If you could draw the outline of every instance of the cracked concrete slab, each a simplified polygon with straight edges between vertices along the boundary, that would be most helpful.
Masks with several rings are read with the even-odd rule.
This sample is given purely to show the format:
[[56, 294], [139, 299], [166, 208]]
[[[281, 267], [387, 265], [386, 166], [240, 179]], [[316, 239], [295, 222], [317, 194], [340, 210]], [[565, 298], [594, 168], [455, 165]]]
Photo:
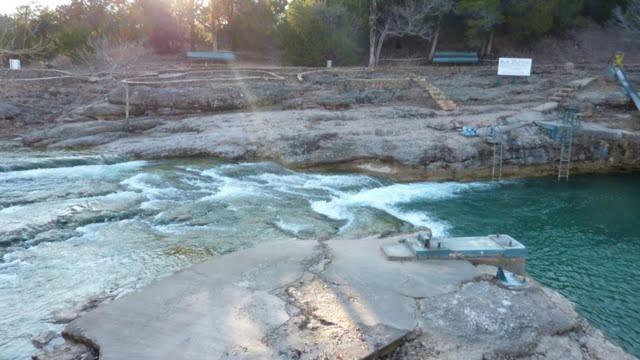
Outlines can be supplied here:
[[[379, 247], [411, 235], [405, 234], [386, 238], [372, 237], [355, 240], [305, 241], [293, 240], [261, 244], [253, 248], [215, 258], [161, 280], [150, 286], [100, 307], [73, 321], [64, 332], [68, 341], [91, 346], [101, 359], [254, 359], [275, 358], [286, 359], [359, 358], [384, 356], [388, 359], [476, 359], [521, 356], [534, 358], [562, 354], [572, 357], [582, 354], [588, 359], [602, 359], [601, 354], [615, 354], [614, 358], [627, 359], [626, 354], [583, 321], [569, 301], [557, 293], [539, 286], [532, 279], [526, 289], [516, 291], [500, 287], [486, 273], [495, 270], [486, 266], [476, 267], [464, 260], [387, 261]], [[37, 359], [60, 359], [46, 356]]]
[[403, 336], [417, 325], [418, 303], [416, 299], [444, 294], [477, 275], [475, 267], [465, 261], [399, 263], [387, 261], [379, 249], [381, 245], [397, 238], [372, 238], [347, 241], [293, 241], [265, 244], [210, 260], [162, 280], [138, 292], [127, 295], [72, 322], [67, 329], [68, 336], [92, 343], [99, 348], [100, 359], [153, 359], [170, 357], [174, 359], [230, 358], [239, 359], [287, 357], [312, 358], [319, 356], [363, 357]]
[[328, 282], [339, 285], [340, 290], [349, 297], [356, 299], [350, 306], [355, 315], [359, 318], [361, 323], [371, 325], [381, 322], [402, 329], [413, 329], [416, 324], [415, 316], [416, 300], [444, 294], [455, 290], [463, 282], [471, 280], [479, 274], [476, 268], [469, 262], [460, 260], [440, 260], [405, 262], [387, 261], [379, 247], [383, 245], [395, 242], [404, 236], [379, 239], [374, 237], [356, 241], [346, 241], [334, 240], [326, 242], [333, 254], [332, 263], [324, 275]]
[[304, 260], [312, 257], [316, 242], [290, 241], [285, 243], [271, 243], [213, 259], [161, 280], [139, 292], [129, 294], [76, 320], [69, 325], [66, 331], [92, 342], [99, 347], [100, 359], [218, 359], [224, 357], [262, 358], [275, 357], [275, 353], [261, 341], [265, 334], [289, 319], [286, 309], [286, 303], [271, 292], [300, 278], [305, 270]]

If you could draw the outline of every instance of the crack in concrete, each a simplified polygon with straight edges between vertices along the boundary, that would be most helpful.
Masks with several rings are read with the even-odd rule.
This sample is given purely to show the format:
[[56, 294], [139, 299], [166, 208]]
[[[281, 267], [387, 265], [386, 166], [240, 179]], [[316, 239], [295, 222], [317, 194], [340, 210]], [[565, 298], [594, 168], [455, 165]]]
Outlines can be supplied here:
[[[320, 278], [320, 274], [325, 271], [332, 261], [331, 251], [325, 241], [321, 240], [317, 240], [318, 244], [314, 249], [313, 256], [309, 259], [304, 259], [302, 262], [305, 268], [297, 279], [283, 286], [272, 289], [271, 292], [286, 303], [290, 307], [285, 310], [289, 316], [289, 319], [278, 326], [272, 329], [263, 337], [262, 342], [268, 346], [272, 342], [274, 335], [283, 329], [288, 326], [300, 316], [302, 316], [302, 321], [296, 325], [298, 329], [302, 330], [308, 327], [312, 321], [316, 321], [324, 326], [335, 326], [338, 325], [315, 314], [312, 308], [299, 300], [302, 297], [299, 289], [317, 279]], [[297, 312], [291, 311], [291, 307], [297, 309]]]

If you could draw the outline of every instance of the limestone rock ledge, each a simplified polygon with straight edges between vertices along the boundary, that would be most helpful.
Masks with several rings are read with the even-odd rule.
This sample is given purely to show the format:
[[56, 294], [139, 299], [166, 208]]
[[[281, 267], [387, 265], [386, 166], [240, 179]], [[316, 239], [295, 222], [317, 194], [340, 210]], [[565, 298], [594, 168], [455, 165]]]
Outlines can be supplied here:
[[[487, 112], [476, 114], [468, 107], [464, 113], [436, 111], [418, 107], [377, 106], [341, 111], [330, 111], [317, 109], [216, 114], [175, 119], [140, 117], [131, 119], [127, 132], [122, 121], [95, 120], [58, 124], [43, 130], [26, 132], [21, 139], [27, 146], [55, 148], [92, 148], [100, 152], [151, 159], [192, 156], [211, 156], [232, 161], [277, 161], [289, 167], [313, 168], [367, 172], [400, 180], [486, 178], [491, 176], [493, 148], [482, 136], [470, 138], [459, 135], [461, 125], [476, 127], [479, 133], [487, 134], [495, 123], [503, 124], [502, 129], [510, 134], [504, 145], [504, 175], [508, 177], [524, 177], [557, 173], [559, 145], [540, 124], [554, 120], [553, 116], [512, 106], [498, 106]], [[640, 132], [610, 128], [594, 123], [584, 123], [574, 138], [572, 171], [595, 172], [640, 169]]]

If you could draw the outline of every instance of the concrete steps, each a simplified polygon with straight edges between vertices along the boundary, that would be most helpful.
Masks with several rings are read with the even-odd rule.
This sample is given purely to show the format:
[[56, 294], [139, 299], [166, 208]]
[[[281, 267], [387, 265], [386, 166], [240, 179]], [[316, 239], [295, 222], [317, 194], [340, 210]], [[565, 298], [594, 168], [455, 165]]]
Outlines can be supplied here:
[[413, 80], [417, 83], [417, 84], [425, 89], [438, 105], [442, 110], [449, 111], [453, 111], [457, 109], [457, 104], [452, 100], [447, 98], [446, 94], [440, 89], [434, 85], [430, 83], [423, 78], [417, 78]]
[[596, 79], [594, 78], [586, 78], [572, 81], [568, 83], [564, 86], [555, 92], [549, 99], [552, 101], [559, 102], [559, 103], [563, 102], [567, 99], [572, 96], [580, 89], [588, 85]]

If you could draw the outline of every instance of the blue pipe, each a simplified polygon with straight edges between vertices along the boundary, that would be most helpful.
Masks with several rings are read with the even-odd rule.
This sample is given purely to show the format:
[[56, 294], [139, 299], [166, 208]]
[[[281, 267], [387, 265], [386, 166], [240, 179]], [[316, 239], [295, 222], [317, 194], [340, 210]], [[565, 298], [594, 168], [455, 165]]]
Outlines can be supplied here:
[[632, 85], [629, 81], [626, 74], [623, 69], [619, 67], [614, 68], [616, 76], [624, 91], [627, 96], [629, 96], [636, 106], [639, 111], [640, 109], [640, 97]]

